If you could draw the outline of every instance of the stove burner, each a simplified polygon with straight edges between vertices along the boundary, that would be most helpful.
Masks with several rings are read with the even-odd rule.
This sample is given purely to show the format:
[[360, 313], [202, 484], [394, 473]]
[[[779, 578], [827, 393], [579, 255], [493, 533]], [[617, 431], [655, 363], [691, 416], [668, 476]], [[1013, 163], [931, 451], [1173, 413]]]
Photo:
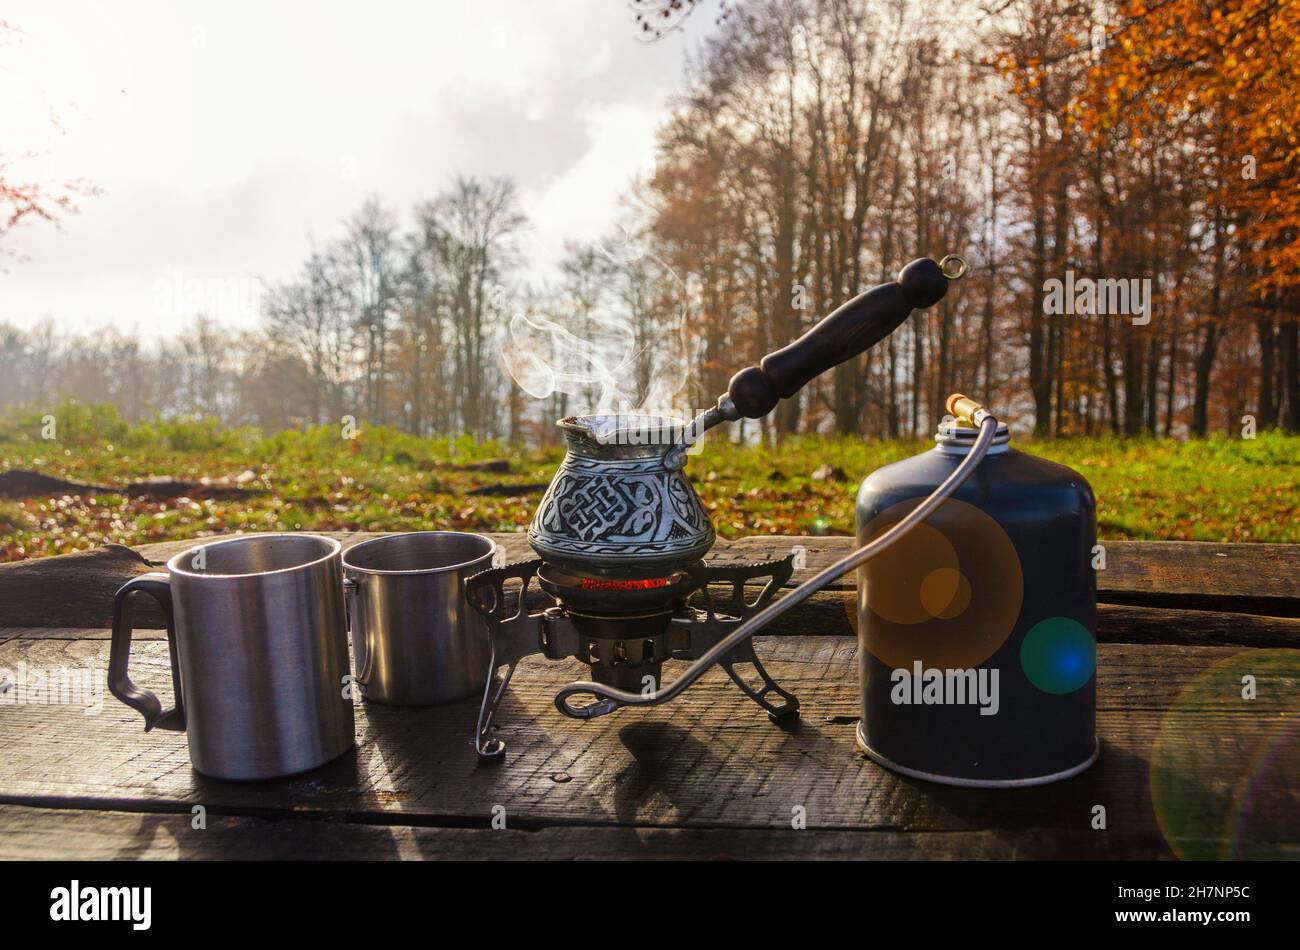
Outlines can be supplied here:
[[[767, 563], [709, 565], [699, 561], [665, 576], [631, 577], [612, 570], [583, 571], [534, 560], [485, 571], [466, 580], [464, 589], [469, 603], [487, 619], [492, 642], [492, 675], [485, 690], [475, 742], [481, 760], [496, 761], [504, 756], [504, 742], [488, 737], [495, 711], [519, 660], [537, 652], [552, 660], [574, 657], [591, 666], [591, 681], [629, 692], [658, 691], [664, 661], [697, 659], [768, 602], [793, 573], [792, 557]], [[772, 681], [759, 661], [749, 640], [717, 661], [744, 692], [776, 719], [797, 713], [798, 701]], [[554, 606], [528, 613], [529, 590], [534, 576]], [[762, 685], [756, 689], [734, 669], [739, 663], [752, 667]], [[759, 594], [746, 599], [746, 583], [767, 578]], [[515, 596], [507, 596], [507, 581], [520, 580]], [[773, 691], [783, 702], [775, 705], [766, 698]]]
[[669, 635], [674, 612], [683, 609], [696, 584], [689, 571], [677, 570], [668, 576], [640, 578], [578, 572], [543, 562], [536, 571], [540, 585], [561, 607], [580, 641], [574, 655], [591, 666], [593, 680], [622, 690], [658, 689], [662, 663], [674, 654]]
[[585, 590], [641, 590], [665, 587], [670, 584], [670, 578], [654, 578], [621, 580], [592, 577], [582, 577], [579, 584]]
[[632, 578], [603, 573], [581, 572], [542, 562], [536, 572], [540, 587], [566, 607], [588, 613], [624, 615], [672, 608], [685, 602], [696, 587], [689, 570], [677, 570], [666, 576], [646, 578]]

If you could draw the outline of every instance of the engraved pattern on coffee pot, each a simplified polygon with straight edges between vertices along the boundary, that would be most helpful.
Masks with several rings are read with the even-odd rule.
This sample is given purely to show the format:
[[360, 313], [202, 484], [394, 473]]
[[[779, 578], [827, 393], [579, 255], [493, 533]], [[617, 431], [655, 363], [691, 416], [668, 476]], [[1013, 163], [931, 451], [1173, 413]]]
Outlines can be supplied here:
[[[716, 540], [713, 526], [691, 483], [679, 467], [685, 456], [668, 444], [639, 447], [604, 445], [564, 425], [570, 449], [548, 488], [528, 532], [530, 544], [543, 558], [588, 570], [601, 567], [633, 566], [648, 568], [688, 564], [706, 554]], [[631, 454], [644, 457], [619, 457]]]

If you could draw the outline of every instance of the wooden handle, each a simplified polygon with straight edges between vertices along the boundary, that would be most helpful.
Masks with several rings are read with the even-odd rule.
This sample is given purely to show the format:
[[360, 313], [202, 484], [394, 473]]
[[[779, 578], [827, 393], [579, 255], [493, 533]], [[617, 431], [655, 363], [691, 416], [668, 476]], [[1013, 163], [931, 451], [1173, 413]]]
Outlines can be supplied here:
[[941, 265], [926, 257], [907, 264], [896, 280], [873, 287], [839, 307], [792, 343], [764, 357], [758, 366], [749, 367], [732, 376], [727, 393], [739, 415], [748, 418], [760, 418], [772, 410], [780, 399], [791, 397], [815, 377], [864, 351], [891, 333], [906, 320], [913, 310], [931, 306], [943, 298], [952, 279]]

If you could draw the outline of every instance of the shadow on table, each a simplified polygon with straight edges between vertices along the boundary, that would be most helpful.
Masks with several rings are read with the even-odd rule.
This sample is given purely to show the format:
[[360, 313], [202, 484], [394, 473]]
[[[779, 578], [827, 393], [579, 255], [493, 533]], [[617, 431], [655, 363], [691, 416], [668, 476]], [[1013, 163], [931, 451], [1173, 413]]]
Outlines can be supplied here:
[[[1100, 758], [1088, 770], [1070, 779], [1046, 785], [1021, 788], [983, 789], [959, 788], [896, 775], [897, 781], [925, 798], [936, 811], [954, 818], [959, 831], [988, 831], [1004, 845], [992, 856], [1007, 859], [1099, 859], [1168, 858], [1173, 856], [1160, 833], [1151, 804], [1146, 759], [1103, 743]], [[1105, 828], [1093, 827], [1099, 820], [1097, 805], [1105, 809]]]
[[[643, 821], [642, 813], [648, 803], [661, 810], [666, 802], [677, 821], [686, 820], [701, 807], [700, 776], [727, 773], [729, 788], [763, 781], [766, 777], [729, 745], [721, 745], [716, 749], [690, 732], [672, 723], [642, 721], [630, 723], [619, 730], [618, 737], [632, 758], [632, 763], [620, 776], [614, 795], [614, 813], [620, 825], [635, 826]], [[784, 743], [791, 743], [801, 728], [801, 721], [796, 718], [776, 724], [785, 735]], [[736, 774], [743, 769], [749, 769], [749, 775]]]

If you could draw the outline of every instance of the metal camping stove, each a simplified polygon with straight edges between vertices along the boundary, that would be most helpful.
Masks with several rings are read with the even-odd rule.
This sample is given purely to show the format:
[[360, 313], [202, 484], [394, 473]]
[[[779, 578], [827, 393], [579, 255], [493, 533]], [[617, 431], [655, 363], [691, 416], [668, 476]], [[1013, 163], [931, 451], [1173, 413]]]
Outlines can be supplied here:
[[[609, 573], [579, 573], [538, 559], [515, 563], [478, 574], [465, 585], [470, 603], [487, 617], [492, 643], [494, 676], [488, 681], [476, 731], [476, 748], [482, 759], [494, 760], [504, 756], [505, 742], [490, 735], [496, 710], [518, 662], [527, 655], [541, 654], [553, 660], [575, 657], [590, 666], [594, 681], [625, 691], [650, 694], [658, 690], [664, 660], [696, 660], [767, 603], [793, 572], [793, 557], [767, 563], [711, 565], [699, 561], [659, 576], [619, 577]], [[776, 719], [797, 714], [798, 700], [771, 679], [748, 639], [718, 662], [738, 687]], [[528, 608], [533, 581], [555, 601], [552, 606], [530, 612]], [[737, 667], [746, 663], [760, 682], [753, 686]], [[755, 597], [746, 598], [747, 585], [765, 580]]]
[[[865, 351], [903, 323], [914, 309], [932, 306], [967, 269], [961, 258], [949, 257], [938, 263], [922, 258], [907, 265], [897, 279], [872, 288], [837, 309], [794, 342], [735, 374], [717, 404], [690, 422], [651, 416], [580, 416], [560, 420], [568, 451], [534, 516], [527, 539], [540, 558], [486, 571], [465, 580], [467, 601], [488, 619], [492, 656], [475, 735], [477, 754], [489, 762], [504, 757], [505, 742], [490, 735], [500, 700], [521, 658], [538, 653], [552, 659], [576, 657], [591, 667], [592, 682], [571, 684], [555, 696], [559, 711], [574, 718], [592, 718], [626, 705], [652, 705], [672, 699], [714, 661], [722, 666], [743, 692], [776, 719], [797, 715], [798, 700], [772, 680], [755, 654], [750, 635], [771, 617], [763, 611], [791, 606], [828, 581], [820, 576], [772, 605], [773, 595], [792, 576], [792, 559], [756, 564], [707, 564], [701, 560], [716, 540], [710, 519], [683, 470], [690, 446], [710, 427], [742, 418], [761, 418], [821, 373]], [[660, 688], [662, 665], [667, 659], [699, 660], [669, 687]], [[535, 611], [534, 579], [551, 604]], [[571, 696], [593, 694], [596, 701], [574, 706]], [[736, 667], [753, 669], [752, 683]]]

